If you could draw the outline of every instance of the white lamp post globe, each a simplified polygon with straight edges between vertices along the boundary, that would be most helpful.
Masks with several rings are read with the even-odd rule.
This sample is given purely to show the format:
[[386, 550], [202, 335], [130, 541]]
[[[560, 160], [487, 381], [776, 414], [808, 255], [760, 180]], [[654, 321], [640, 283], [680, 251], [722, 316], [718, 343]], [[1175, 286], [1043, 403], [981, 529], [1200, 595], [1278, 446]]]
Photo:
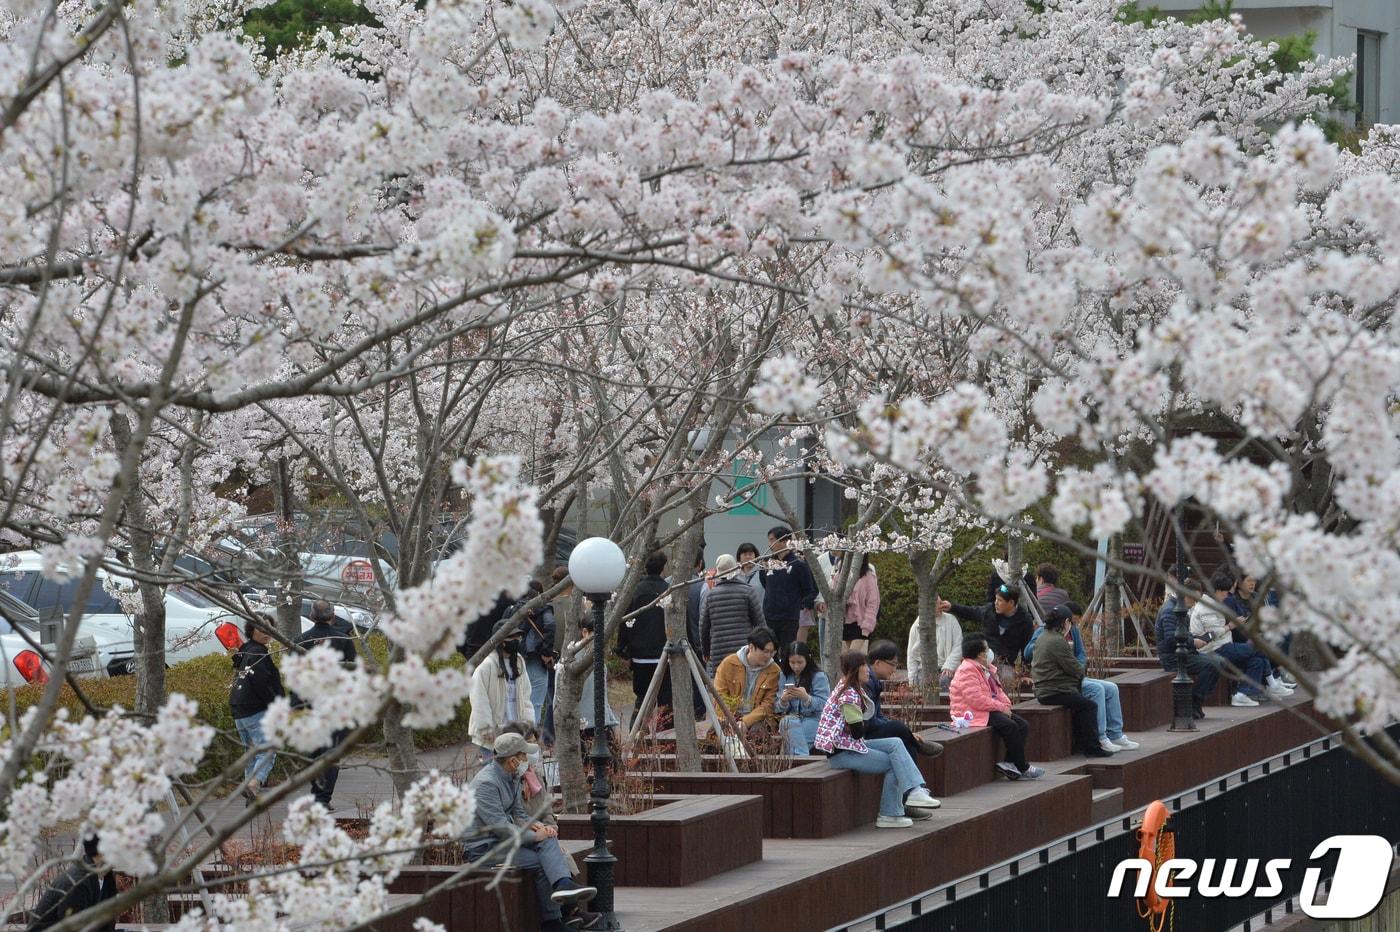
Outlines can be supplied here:
[[626, 561], [622, 550], [607, 537], [592, 537], [578, 543], [572, 551], [568, 564], [571, 581], [584, 594], [610, 595], [621, 583], [626, 573]]

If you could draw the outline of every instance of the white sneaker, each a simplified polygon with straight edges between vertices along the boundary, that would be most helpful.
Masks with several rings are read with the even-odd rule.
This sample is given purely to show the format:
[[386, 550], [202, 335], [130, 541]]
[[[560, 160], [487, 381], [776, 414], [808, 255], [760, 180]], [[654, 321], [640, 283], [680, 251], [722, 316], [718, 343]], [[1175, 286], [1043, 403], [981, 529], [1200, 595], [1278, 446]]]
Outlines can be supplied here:
[[1285, 691], [1290, 694], [1293, 692], [1295, 687], [1284, 682], [1277, 676], [1271, 675], [1266, 678], [1265, 683], [1266, 687], [1278, 690]]
[[905, 800], [905, 805], [908, 808], [927, 809], [936, 809], [940, 807], [940, 801], [932, 797], [923, 787], [912, 790]]
[[1257, 701], [1253, 699], [1241, 692], [1236, 692], [1231, 700], [1231, 705], [1237, 707], [1254, 707], [1260, 705]]
[[1265, 690], [1266, 696], [1271, 699], [1280, 700], [1288, 698], [1293, 695], [1293, 691], [1285, 689], [1281, 687], [1267, 686]]
[[911, 818], [899, 816], [892, 816], [878, 815], [876, 822], [876, 828], [907, 828], [912, 827], [913, 821]]
[[1281, 683], [1287, 688], [1292, 689], [1296, 689], [1298, 684], [1295, 678], [1289, 673], [1285, 671], [1278, 678]]
[[1035, 766], [1031, 766], [1021, 774], [1022, 779], [1034, 780], [1043, 777], [1045, 773], [1045, 769]]
[[1109, 754], [1113, 754], [1120, 750], [1119, 746], [1105, 737], [1100, 740], [1099, 745], [1102, 750]]
[[933, 810], [929, 808], [924, 808], [906, 807], [905, 812], [906, 817], [916, 821], [928, 820], [933, 818]]
[[1133, 741], [1124, 735], [1117, 739], [1111, 739], [1113, 743], [1120, 749], [1125, 750], [1133, 750], [1140, 747], [1140, 743]]

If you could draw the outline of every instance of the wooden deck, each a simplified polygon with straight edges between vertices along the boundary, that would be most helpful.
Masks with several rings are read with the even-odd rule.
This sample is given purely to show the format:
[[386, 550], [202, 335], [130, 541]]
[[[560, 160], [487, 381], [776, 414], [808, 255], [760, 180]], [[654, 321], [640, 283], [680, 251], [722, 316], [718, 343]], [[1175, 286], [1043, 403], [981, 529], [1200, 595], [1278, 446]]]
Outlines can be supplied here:
[[680, 888], [619, 887], [615, 896], [622, 924], [629, 932], [660, 930], [744, 930], [771, 927], [790, 932], [825, 929], [988, 866], [1102, 820], [1140, 809], [1152, 798], [1189, 788], [1301, 744], [1326, 732], [1311, 715], [1311, 704], [1299, 699], [1252, 708], [1212, 707], [1196, 733], [1173, 734], [1164, 727], [1131, 734], [1143, 747], [1098, 760], [1075, 756], [1044, 762], [1048, 775], [1040, 781], [984, 782], [943, 798], [935, 817], [908, 830], [879, 830], [870, 825], [827, 838], [764, 838], [762, 861]]

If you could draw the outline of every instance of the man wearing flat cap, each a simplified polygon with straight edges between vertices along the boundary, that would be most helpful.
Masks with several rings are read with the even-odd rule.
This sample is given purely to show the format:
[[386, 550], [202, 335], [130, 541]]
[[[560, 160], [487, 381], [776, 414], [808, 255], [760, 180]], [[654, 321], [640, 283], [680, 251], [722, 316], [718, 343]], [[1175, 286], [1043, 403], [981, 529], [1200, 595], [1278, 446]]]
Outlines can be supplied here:
[[[529, 745], [520, 734], [504, 733], [495, 738], [493, 744], [494, 760], [484, 765], [471, 782], [476, 805], [474, 820], [467, 833], [464, 854], [473, 863], [481, 861], [483, 866], [508, 865], [530, 872], [535, 881], [543, 931], [565, 929], [561, 907], [579, 907], [593, 898], [596, 888], [580, 886], [572, 880], [567, 860], [558, 842], [556, 828], [545, 825], [531, 817], [522, 798], [522, 780], [528, 767]], [[501, 843], [517, 837], [518, 847]]]

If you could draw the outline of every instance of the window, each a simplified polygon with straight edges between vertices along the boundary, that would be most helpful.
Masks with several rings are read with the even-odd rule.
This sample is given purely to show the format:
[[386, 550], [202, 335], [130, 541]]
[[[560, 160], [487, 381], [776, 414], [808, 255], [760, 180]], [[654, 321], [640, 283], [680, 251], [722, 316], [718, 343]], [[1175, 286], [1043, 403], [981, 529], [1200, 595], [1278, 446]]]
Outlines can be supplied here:
[[9, 572], [0, 572], [0, 588], [2, 588], [15, 598], [32, 605], [31, 598], [34, 584], [40, 575], [38, 571], [16, 571]]
[[1378, 122], [1380, 111], [1379, 107], [1381, 66], [1380, 56], [1381, 34], [1358, 30], [1357, 35], [1355, 86], [1359, 125], [1368, 127]]
[[[66, 615], [71, 610], [78, 586], [81, 578], [74, 578], [62, 584], [46, 579], [41, 581], [33, 605], [42, 617], [54, 609]], [[124, 614], [118, 602], [103, 589], [101, 577], [94, 584], [84, 609], [84, 614]]]

